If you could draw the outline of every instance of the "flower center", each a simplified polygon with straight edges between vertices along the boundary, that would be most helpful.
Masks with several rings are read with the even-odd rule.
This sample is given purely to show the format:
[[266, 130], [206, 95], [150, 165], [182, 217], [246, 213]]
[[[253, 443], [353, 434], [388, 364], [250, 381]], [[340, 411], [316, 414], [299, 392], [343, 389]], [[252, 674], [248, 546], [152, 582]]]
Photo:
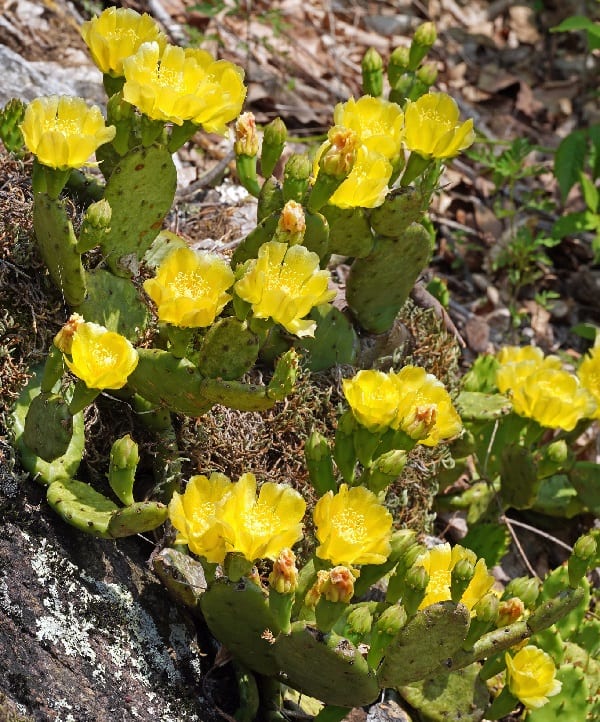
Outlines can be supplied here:
[[156, 81], [159, 86], [177, 91], [181, 91], [183, 88], [183, 77], [181, 72], [172, 69], [162, 64], [156, 74]]
[[447, 599], [451, 598], [450, 588], [451, 580], [451, 572], [448, 570], [435, 570], [430, 573], [429, 582], [427, 588], [427, 594], [446, 598]]
[[271, 508], [258, 502], [253, 509], [248, 514], [245, 520], [245, 525], [250, 534], [257, 537], [261, 537], [272, 536], [276, 528], [280, 525], [280, 521], [278, 517]]
[[214, 515], [215, 503], [209, 502], [204, 502], [196, 507], [192, 515], [192, 524], [196, 533], [203, 533], [209, 525], [209, 519]]
[[367, 536], [365, 525], [365, 516], [353, 509], [346, 509], [336, 514], [332, 521], [334, 526], [342, 540], [350, 544], [358, 544], [364, 542]]
[[109, 367], [115, 364], [118, 359], [116, 354], [111, 351], [103, 345], [99, 343], [96, 343], [91, 345], [91, 355], [97, 365], [101, 367]]
[[169, 285], [174, 291], [176, 295], [194, 299], [196, 299], [206, 295], [209, 289], [209, 287], [205, 279], [197, 272], [193, 273], [179, 272]]

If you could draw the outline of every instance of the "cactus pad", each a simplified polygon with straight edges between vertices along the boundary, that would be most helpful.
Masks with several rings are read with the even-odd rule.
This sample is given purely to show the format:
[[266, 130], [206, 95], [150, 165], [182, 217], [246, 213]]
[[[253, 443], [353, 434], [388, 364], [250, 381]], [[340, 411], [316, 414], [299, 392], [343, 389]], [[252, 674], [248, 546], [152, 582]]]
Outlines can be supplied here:
[[78, 308], [78, 312], [88, 321], [97, 323], [104, 326], [109, 330], [119, 333], [134, 343], [140, 339], [148, 323], [150, 315], [146, 306], [142, 301], [134, 285], [126, 279], [122, 278], [102, 269], [86, 273], [85, 277], [88, 292], [85, 300]]
[[327, 704], [348, 707], [360, 707], [373, 702], [379, 694], [379, 687], [375, 676], [358, 650], [350, 641], [332, 632], [325, 635], [313, 627], [297, 621], [292, 627], [290, 635], [280, 635], [277, 639], [275, 650], [279, 668], [285, 673], [285, 683], [303, 693], [321, 700]]
[[498, 394], [491, 394], [479, 392], [462, 391], [457, 398], [457, 407], [462, 419], [466, 421], [488, 421], [497, 419], [502, 417], [509, 413], [512, 408], [512, 404], [505, 396]]
[[216, 581], [202, 596], [200, 601], [202, 613], [209, 628], [216, 638], [222, 642], [236, 658], [250, 669], [264, 675], [276, 675], [280, 668], [275, 657], [273, 645], [262, 635], [270, 631], [275, 637], [279, 630], [276, 622], [269, 609], [266, 596], [262, 589], [246, 578], [235, 584], [222, 578]]
[[43, 392], [32, 399], [26, 415], [23, 433], [23, 442], [38, 456], [47, 462], [51, 462], [65, 454], [67, 450], [73, 435], [73, 417], [69, 410], [66, 402], [61, 395]]
[[210, 327], [204, 338], [197, 361], [197, 367], [204, 376], [211, 378], [221, 378], [227, 380], [238, 379], [246, 373], [254, 364], [258, 356], [259, 346], [259, 341], [256, 335], [249, 330], [246, 324], [233, 317], [227, 317], [219, 320]]
[[31, 402], [36, 398], [40, 391], [40, 382], [43, 370], [36, 368], [29, 382], [22, 391], [15, 405], [12, 415], [12, 433], [23, 467], [38, 481], [46, 485], [57, 479], [71, 477], [76, 473], [82, 458], [84, 449], [84, 426], [83, 413], [76, 414], [73, 418], [71, 439], [67, 448], [63, 455], [56, 458], [50, 462], [46, 461], [32, 451], [24, 440], [24, 433], [25, 421]]
[[428, 263], [431, 252], [431, 243], [429, 234], [423, 226], [413, 223], [398, 237], [392, 239], [378, 236], [369, 255], [355, 260], [351, 267], [347, 282], [346, 295], [349, 306], [359, 323], [366, 331], [377, 334], [386, 332], [392, 327], [395, 317], [406, 301], [418, 277]]
[[77, 306], [84, 300], [86, 293], [84, 271], [73, 228], [61, 201], [51, 199], [46, 193], [36, 193], [33, 208], [33, 222], [38, 248], [55, 286], [62, 292], [67, 303], [72, 306]]
[[164, 146], [154, 145], [147, 148], [137, 148], [130, 151], [122, 158], [114, 169], [106, 185], [105, 198], [109, 203], [112, 211], [111, 228], [104, 238], [102, 245], [102, 249], [113, 272], [122, 276], [131, 276], [129, 268], [140, 260], [151, 245], [161, 228], [163, 220], [171, 207], [176, 187], [176, 170], [170, 153]]
[[479, 678], [480, 664], [472, 664], [464, 669], [444, 675], [431, 677], [419, 682], [401, 688], [400, 693], [411, 706], [418, 709], [423, 722], [446, 722], [450, 720], [459, 720], [463, 722], [481, 722], [489, 702], [489, 694], [486, 684]]
[[462, 644], [469, 628], [470, 616], [468, 609], [464, 605], [446, 601], [431, 605], [420, 611], [401, 629], [386, 649], [386, 653], [378, 672], [377, 677], [381, 687], [399, 687], [423, 679], [454, 653]]
[[398, 237], [411, 223], [420, 221], [428, 205], [429, 197], [412, 188], [398, 188], [388, 195], [384, 203], [372, 211], [370, 217], [370, 223], [376, 233], [380, 235], [392, 238]]
[[108, 535], [112, 538], [116, 538], [128, 536], [152, 530], [158, 527], [166, 521], [168, 514], [168, 509], [166, 505], [156, 501], [143, 501], [134, 503], [113, 512], [110, 517], [107, 529]]
[[298, 340], [297, 345], [305, 349], [307, 353], [305, 363], [311, 371], [318, 371], [331, 368], [337, 364], [355, 364], [359, 348], [358, 338], [351, 322], [341, 311], [329, 304], [323, 304], [312, 309], [309, 317], [317, 322], [317, 327], [313, 338], [308, 337]]
[[47, 492], [47, 499], [49, 504], [67, 523], [95, 536], [106, 538], [111, 538], [108, 528], [112, 513], [118, 510], [117, 505], [108, 498], [94, 490], [89, 484], [73, 479], [61, 479], [50, 483]]
[[364, 210], [360, 208], [348, 209], [343, 209], [328, 204], [320, 210], [329, 223], [329, 253], [360, 258], [368, 255], [373, 247], [374, 238], [368, 218]]

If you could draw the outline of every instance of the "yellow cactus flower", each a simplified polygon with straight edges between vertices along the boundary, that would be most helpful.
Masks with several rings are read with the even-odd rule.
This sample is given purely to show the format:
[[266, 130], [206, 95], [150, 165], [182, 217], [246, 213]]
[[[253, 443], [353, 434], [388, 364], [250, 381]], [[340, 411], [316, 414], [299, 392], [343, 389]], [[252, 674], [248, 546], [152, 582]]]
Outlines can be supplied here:
[[397, 414], [398, 406], [398, 389], [389, 374], [374, 370], [361, 370], [353, 377], [342, 381], [343, 392], [357, 421], [371, 431], [378, 432], [390, 427]]
[[451, 582], [452, 570], [458, 561], [462, 559], [467, 559], [475, 565], [475, 572], [460, 601], [471, 611], [483, 596], [489, 592], [495, 580], [488, 572], [484, 559], [476, 560], [476, 555], [470, 550], [458, 545], [451, 548], [447, 542], [433, 547], [420, 557], [415, 563], [425, 568], [429, 576], [429, 580], [425, 597], [421, 603], [419, 609], [441, 601], [451, 600]]
[[545, 356], [543, 352], [540, 348], [532, 346], [526, 346], [522, 347], [516, 346], [505, 346], [499, 350], [496, 356], [498, 362], [502, 365], [513, 363], [520, 363], [525, 361], [534, 362], [539, 366], [544, 366], [550, 368], [562, 369], [562, 363], [559, 357], [552, 355]]
[[84, 41], [88, 47], [95, 63], [102, 72], [117, 77], [123, 76], [123, 60], [136, 53], [141, 44], [145, 42], [157, 42], [161, 50], [167, 45], [167, 39], [153, 18], [146, 13], [140, 14], [131, 8], [120, 8], [110, 7], [103, 11], [99, 16], [87, 21], [82, 24], [80, 31]]
[[335, 290], [328, 291], [329, 271], [319, 269], [319, 256], [300, 245], [291, 246], [275, 241], [269, 241], [260, 247], [257, 258], [249, 262], [243, 275], [233, 288], [240, 298], [250, 303], [255, 317], [264, 319], [271, 318], [282, 326], [289, 332], [299, 337], [313, 336], [316, 328], [316, 322], [304, 318], [313, 307], [331, 301], [335, 295]]
[[157, 41], [141, 44], [136, 54], [124, 60], [123, 65], [126, 82], [123, 88], [123, 98], [151, 118], [182, 125], [185, 120], [202, 126], [208, 132], [225, 134], [227, 130], [226, 124], [238, 116], [245, 98], [246, 91], [243, 81], [243, 70], [232, 63], [222, 60], [216, 60], [206, 51], [167, 45], [162, 52]]
[[199, 475], [191, 477], [182, 495], [175, 491], [169, 505], [169, 518], [177, 531], [176, 544], [187, 544], [191, 551], [213, 563], [223, 563], [225, 556], [227, 531], [218, 517], [219, 510], [232, 491], [234, 485], [226, 475], [215, 472], [209, 476]]
[[94, 323], [87, 322], [78, 325], [76, 330], [72, 337], [70, 354], [71, 359], [65, 356], [65, 362], [74, 375], [84, 381], [89, 389], [120, 389], [126, 384], [128, 376], [134, 371], [138, 363], [138, 355], [136, 350], [125, 337], [115, 332], [109, 331], [104, 327]]
[[576, 376], [560, 369], [530, 361], [523, 361], [519, 363], [512, 363], [500, 366], [496, 373], [496, 382], [500, 392], [509, 395], [512, 402], [514, 412], [518, 415], [536, 420], [541, 426], [571, 431], [582, 418], [593, 418], [597, 411], [597, 405], [590, 393], [580, 383]]
[[[361, 145], [358, 149], [354, 165], [349, 175], [331, 196], [328, 203], [343, 208], [351, 208], [356, 207], [373, 208], [379, 206], [384, 202], [388, 189], [388, 182], [391, 176], [393, 168], [389, 161], [384, 156]], [[325, 143], [320, 150], [321, 153], [329, 143]]]
[[364, 487], [359, 486], [348, 488], [347, 484], [342, 484], [335, 496], [331, 490], [320, 498], [315, 507], [313, 514], [317, 538], [320, 543], [316, 551], [318, 557], [329, 560], [335, 565], [343, 565], [349, 567], [356, 564], [383, 564], [391, 552], [390, 540], [392, 529], [392, 516], [378, 500], [376, 495]]
[[551, 656], [533, 645], [527, 645], [513, 656], [507, 652], [505, 656], [507, 683], [509, 691], [523, 703], [527, 709], [533, 709], [540, 708], [548, 702], [548, 697], [559, 694], [563, 685], [556, 677], [556, 667]]
[[31, 101], [26, 108], [23, 121], [20, 125], [25, 144], [41, 164], [58, 169], [79, 168], [86, 164], [99, 146], [113, 140], [116, 130], [114, 126], [106, 126], [100, 107], [88, 105], [82, 98], [57, 95], [37, 98]]
[[234, 284], [234, 274], [226, 260], [217, 254], [206, 252], [195, 252], [188, 248], [178, 248], [169, 254], [159, 267], [155, 277], [144, 282], [144, 290], [156, 304], [159, 320], [181, 327], [191, 327], [195, 328], [210, 326], [232, 296], [225, 292]]
[[67, 321], [56, 335], [53, 341], [54, 345], [63, 353], [70, 354], [72, 345], [73, 337], [77, 330], [85, 321], [83, 317], [79, 314], [73, 312]]
[[422, 96], [416, 101], [408, 101], [405, 110], [405, 130], [404, 141], [408, 149], [416, 152], [425, 157], [431, 157], [440, 159], [451, 158], [472, 144], [475, 138], [472, 118], [460, 124], [458, 105], [448, 94], [431, 92]]
[[403, 135], [404, 114], [397, 104], [383, 99], [365, 95], [356, 100], [352, 97], [344, 103], [337, 104], [334, 111], [334, 121], [336, 125], [351, 129], [357, 134], [360, 144], [381, 155], [391, 161], [400, 155]]
[[219, 520], [227, 530], [226, 543], [226, 551], [240, 553], [249, 561], [260, 559], [276, 560], [284, 548], [290, 548], [303, 537], [302, 519], [306, 509], [306, 503], [299, 493], [286, 484], [268, 482], [262, 485], [257, 498], [256, 493], [256, 477], [251, 473], [245, 473], [238, 480], [219, 512]]
[[397, 389], [398, 401], [398, 410], [391, 428], [400, 429], [423, 445], [432, 446], [456, 436], [462, 431], [462, 420], [453, 405], [449, 394], [443, 384], [433, 375], [426, 372], [423, 368], [409, 365], [404, 367], [397, 373], [392, 372], [390, 376]]
[[600, 418], [600, 346], [596, 346], [588, 353], [587, 353], [581, 362], [577, 371], [578, 378], [583, 386], [591, 395], [597, 403], [597, 407], [596, 411], [593, 415], [594, 418]]

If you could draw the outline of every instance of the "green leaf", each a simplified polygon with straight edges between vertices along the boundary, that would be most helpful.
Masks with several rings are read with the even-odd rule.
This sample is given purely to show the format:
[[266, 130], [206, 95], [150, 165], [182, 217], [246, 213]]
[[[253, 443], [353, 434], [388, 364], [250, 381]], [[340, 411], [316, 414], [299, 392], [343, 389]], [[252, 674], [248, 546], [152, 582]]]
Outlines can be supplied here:
[[567, 18], [558, 25], [550, 29], [550, 32], [560, 32], [584, 30], [589, 34], [600, 39], [600, 23], [596, 23], [584, 16], [575, 15]]
[[595, 229], [598, 225], [598, 214], [590, 211], [582, 211], [584, 212], [571, 213], [561, 217], [554, 224], [552, 230], [552, 234], [555, 238], [559, 239], [586, 231]]
[[582, 172], [580, 175], [580, 181], [584, 199], [588, 208], [593, 211], [598, 211], [599, 207], [600, 193], [598, 189], [589, 177]]
[[556, 150], [554, 161], [554, 172], [560, 187], [562, 199], [564, 201], [572, 187], [580, 180], [580, 174], [584, 169], [587, 141], [585, 131], [575, 131], [563, 139]]

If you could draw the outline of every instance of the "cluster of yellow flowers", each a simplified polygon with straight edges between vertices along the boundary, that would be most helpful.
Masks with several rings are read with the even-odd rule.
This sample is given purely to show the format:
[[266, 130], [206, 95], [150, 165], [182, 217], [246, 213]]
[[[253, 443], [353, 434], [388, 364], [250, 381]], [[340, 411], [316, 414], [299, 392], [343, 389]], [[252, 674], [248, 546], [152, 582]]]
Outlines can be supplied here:
[[[286, 484], [264, 483], [256, 496], [257, 481], [253, 473], [244, 473], [236, 483], [221, 473], [214, 473], [209, 477], [199, 475], [191, 477], [183, 494], [175, 493], [169, 505], [169, 516], [177, 532], [176, 543], [187, 544], [191, 551], [213, 563], [223, 563], [227, 553], [240, 553], [250, 562], [260, 559], [276, 560], [283, 550], [290, 548], [302, 538], [302, 521], [306, 508], [306, 503], [299, 493]], [[361, 487], [348, 488], [343, 484], [338, 493], [329, 492], [318, 501], [313, 514], [317, 537], [320, 542], [316, 555], [335, 564], [352, 564], [383, 563], [389, 555], [392, 517], [372, 493]]]
[[434, 446], [441, 442], [457, 436], [462, 430], [462, 422], [444, 385], [433, 375], [426, 372], [424, 368], [407, 365], [399, 371], [386, 373], [374, 370], [361, 370], [351, 379], [344, 379], [343, 384], [344, 394], [357, 421], [372, 432], [381, 432], [387, 429], [401, 430], [413, 439], [426, 446]]
[[[408, 101], [404, 113], [397, 104], [380, 98], [363, 96], [357, 100], [350, 98], [347, 102], [338, 104], [334, 111], [334, 129], [339, 136], [341, 130], [345, 129], [353, 132], [357, 146], [356, 158], [351, 173], [331, 197], [330, 203], [343, 208], [360, 207], [372, 208], [382, 204], [388, 191], [388, 184], [395, 169], [400, 167], [404, 159], [404, 149], [417, 154], [425, 159], [444, 159], [451, 158], [474, 141], [473, 121], [470, 119], [461, 124], [457, 104], [448, 94], [431, 92], [414, 101]], [[318, 174], [318, 163], [322, 153], [331, 145], [331, 130], [329, 141], [324, 143], [319, 150], [315, 161], [314, 174]]]
[[535, 347], [512, 347], [508, 346], [501, 349], [496, 356], [500, 364], [496, 374], [496, 383], [500, 392], [510, 396], [514, 412], [521, 416], [535, 420], [542, 426], [572, 431], [581, 419], [598, 417], [597, 400], [600, 400], [600, 386], [599, 381], [600, 356], [597, 351], [584, 360], [577, 375], [572, 374], [563, 368], [561, 360], [556, 356], [545, 356], [541, 350]]
[[[113, 7], [106, 10], [98, 17], [83, 23], [81, 33], [97, 66], [106, 76], [123, 79], [123, 98], [150, 119], [181, 125], [185, 122], [201, 125], [207, 132], [226, 133], [227, 123], [239, 115], [246, 95], [243, 69], [227, 61], [216, 60], [206, 51], [169, 45], [155, 21], [147, 14], [141, 15], [131, 9]], [[81, 98], [50, 96], [34, 99], [27, 107], [21, 128], [26, 146], [43, 165], [61, 170], [83, 166], [100, 145], [112, 141], [116, 132], [115, 126], [107, 126], [98, 106], [90, 106]]]

